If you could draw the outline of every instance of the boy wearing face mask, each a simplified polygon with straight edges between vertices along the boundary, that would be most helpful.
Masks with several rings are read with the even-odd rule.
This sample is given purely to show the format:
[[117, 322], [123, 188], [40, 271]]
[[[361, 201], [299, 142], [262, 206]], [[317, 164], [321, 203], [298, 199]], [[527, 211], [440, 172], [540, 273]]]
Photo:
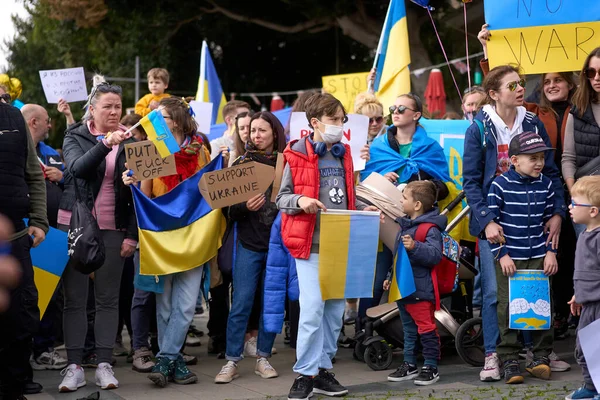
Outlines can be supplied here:
[[284, 152], [285, 166], [280, 189], [276, 202], [282, 213], [282, 225], [281, 232], [284, 243], [294, 258], [296, 263], [300, 295], [300, 314], [296, 353], [298, 359], [293, 370], [299, 374], [291, 389], [287, 399], [308, 399], [313, 393], [331, 396], [343, 396], [349, 391], [338, 382], [328, 370], [332, 368], [331, 359], [335, 356], [345, 308], [345, 299], [322, 300], [319, 283], [319, 210], [335, 209], [352, 210], [359, 208], [367, 210], [376, 208], [356, 204], [353, 176], [353, 165], [350, 146], [340, 143], [343, 135], [343, 124], [346, 120], [346, 113], [342, 104], [331, 95], [318, 93], [308, 99], [305, 107], [308, 124], [315, 133], [302, 139], [290, 142]]

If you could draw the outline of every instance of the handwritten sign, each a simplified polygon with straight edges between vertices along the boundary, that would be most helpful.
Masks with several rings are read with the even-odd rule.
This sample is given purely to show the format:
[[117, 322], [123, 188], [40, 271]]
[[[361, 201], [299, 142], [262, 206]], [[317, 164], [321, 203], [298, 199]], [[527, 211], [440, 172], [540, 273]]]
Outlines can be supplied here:
[[194, 101], [190, 101], [190, 106], [194, 112], [194, 118], [198, 126], [198, 131], [208, 135], [210, 134], [213, 103]]
[[[363, 115], [357, 114], [348, 114], [348, 120], [344, 125], [344, 135], [341, 142], [350, 145], [352, 154], [354, 171], [362, 171], [365, 167], [365, 160], [360, 157], [360, 152], [367, 142], [369, 122], [369, 118]], [[293, 112], [290, 121], [290, 140], [300, 139], [310, 135], [313, 131], [309, 128], [305, 112]]]
[[596, 0], [565, 1], [559, 0], [523, 0], [508, 2], [502, 2], [495, 0], [485, 0], [484, 4], [486, 21], [492, 34], [488, 47], [490, 67], [507, 64], [518, 64], [526, 74], [549, 72], [574, 71], [580, 70], [585, 58], [600, 42], [600, 2]]
[[363, 73], [345, 74], [339, 75], [323, 76], [322, 81], [323, 87], [326, 93], [330, 93], [342, 103], [347, 112], [353, 111], [355, 99], [358, 94], [367, 90], [367, 80], [368, 72]]
[[203, 197], [213, 209], [217, 209], [244, 202], [260, 193], [265, 193], [273, 181], [275, 170], [273, 167], [263, 164], [255, 162], [249, 162], [232, 167], [204, 174], [199, 183], [199, 189]]
[[85, 77], [83, 67], [63, 69], [51, 70], [45, 70], [39, 71], [40, 76], [45, 95], [48, 103], [56, 105], [61, 98], [69, 102], [86, 101], [88, 96]]
[[515, 274], [509, 278], [509, 328], [523, 330], [546, 330], [551, 328], [552, 314], [551, 315], [549, 277], [544, 274], [543, 270], [517, 270]]
[[135, 176], [140, 180], [144, 180], [173, 175], [177, 173], [176, 169], [175, 156], [172, 154], [164, 158], [159, 154], [157, 149], [153, 142], [148, 140], [140, 142], [128, 144], [125, 145], [126, 158], [129, 168], [134, 171]]

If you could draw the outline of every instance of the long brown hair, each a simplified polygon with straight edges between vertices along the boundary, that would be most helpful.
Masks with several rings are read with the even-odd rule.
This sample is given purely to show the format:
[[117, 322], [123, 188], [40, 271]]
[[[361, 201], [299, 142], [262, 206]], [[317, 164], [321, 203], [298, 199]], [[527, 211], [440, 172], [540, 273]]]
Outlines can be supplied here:
[[251, 109], [249, 112], [243, 112], [237, 115], [235, 118], [234, 141], [234, 148], [237, 157], [244, 155], [245, 151], [245, 144], [242, 140], [239, 133], [239, 119], [248, 117], [252, 117], [253, 113]]
[[[544, 82], [546, 77], [550, 72], [545, 73], [541, 74], [541, 84], [539, 89], [540, 93], [540, 107], [545, 111], [554, 111], [552, 107], [552, 103], [546, 96], [544, 90]], [[556, 72], [556, 74], [560, 75], [562, 79], [566, 81], [572, 87], [569, 91], [567, 100], [570, 101], [573, 96], [577, 86], [573, 72]]]
[[509, 65], [502, 65], [494, 68], [488, 73], [483, 82], [483, 87], [486, 94], [486, 98], [481, 105], [488, 104], [495, 105], [495, 100], [492, 99], [490, 95], [490, 91], [494, 91], [498, 92], [501, 88], [501, 82], [504, 77], [505, 76], [510, 73], [515, 72], [521, 76], [521, 71], [517, 66]]
[[196, 122], [190, 113], [189, 104], [184, 99], [175, 97], [168, 97], [161, 100], [159, 104], [161, 106], [165, 109], [173, 121], [181, 130], [184, 135], [193, 136], [197, 133], [197, 126]]
[[592, 57], [596, 57], [600, 58], [600, 47], [598, 47], [590, 52], [584, 63], [579, 76], [580, 83], [572, 98], [572, 102], [577, 109], [579, 117], [582, 117], [589, 106], [591, 102], [596, 103], [598, 102], [598, 93], [593, 89], [589, 80], [586, 75], [586, 70], [589, 66], [590, 61]]
[[266, 111], [262, 112], [258, 112], [253, 115], [250, 122], [249, 129], [249, 133], [248, 140], [251, 141], [251, 131], [252, 123], [259, 118], [267, 122], [271, 127], [273, 132], [274, 140], [273, 146], [273, 150], [281, 153], [285, 150], [286, 144], [286, 139], [283, 126], [277, 117], [269, 112]]

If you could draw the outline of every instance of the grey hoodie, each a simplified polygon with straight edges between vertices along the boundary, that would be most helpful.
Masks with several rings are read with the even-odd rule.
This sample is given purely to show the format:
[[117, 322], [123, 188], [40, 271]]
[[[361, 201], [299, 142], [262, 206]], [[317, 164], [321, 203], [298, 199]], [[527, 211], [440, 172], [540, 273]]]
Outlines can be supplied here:
[[587, 231], [582, 232], [578, 238], [575, 256], [574, 287], [575, 296], [577, 303], [584, 304], [594, 302], [600, 302], [600, 227], [589, 232]]

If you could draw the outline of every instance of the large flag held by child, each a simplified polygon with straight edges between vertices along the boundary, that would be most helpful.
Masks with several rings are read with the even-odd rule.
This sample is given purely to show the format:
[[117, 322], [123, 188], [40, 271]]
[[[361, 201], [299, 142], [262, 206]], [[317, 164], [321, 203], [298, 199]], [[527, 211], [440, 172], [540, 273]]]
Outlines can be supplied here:
[[202, 175], [222, 168], [223, 157], [216, 157], [213, 161], [169, 192], [151, 200], [134, 185], [131, 185], [138, 223], [140, 252], [140, 275], [163, 275], [185, 271], [198, 267], [215, 257], [221, 245], [226, 225], [225, 219], [220, 209], [212, 210], [199, 191], [198, 185]]
[[322, 300], [372, 297], [379, 240], [379, 233], [380, 217], [378, 212], [337, 210], [329, 210], [320, 214], [319, 270], [319, 277]]

